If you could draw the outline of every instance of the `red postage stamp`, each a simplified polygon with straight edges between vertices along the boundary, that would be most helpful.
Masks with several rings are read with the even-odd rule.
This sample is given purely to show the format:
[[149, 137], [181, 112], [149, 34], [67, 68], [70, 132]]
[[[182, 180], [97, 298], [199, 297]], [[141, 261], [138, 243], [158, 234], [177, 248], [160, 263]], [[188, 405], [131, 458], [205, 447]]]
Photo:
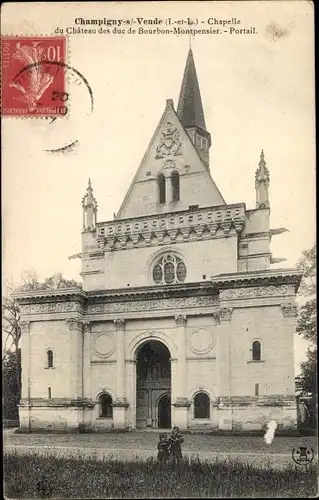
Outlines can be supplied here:
[[66, 107], [65, 103], [68, 98], [65, 86], [65, 56], [66, 50], [64, 37], [37, 37], [3, 36], [1, 40], [1, 57], [2, 61], [1, 76], [1, 110], [3, 116], [22, 116], [27, 117], [64, 115]]

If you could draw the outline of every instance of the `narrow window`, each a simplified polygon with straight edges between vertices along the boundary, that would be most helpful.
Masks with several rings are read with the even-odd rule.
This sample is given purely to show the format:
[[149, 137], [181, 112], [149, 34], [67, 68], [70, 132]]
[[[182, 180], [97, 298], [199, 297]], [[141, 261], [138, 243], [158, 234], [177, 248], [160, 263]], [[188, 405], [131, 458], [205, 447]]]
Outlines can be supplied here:
[[259, 395], [259, 383], [256, 383], [255, 386], [255, 396], [258, 397]]
[[48, 350], [47, 353], [47, 366], [48, 368], [52, 368], [53, 366], [53, 352], [52, 350]]
[[102, 394], [99, 399], [99, 416], [103, 418], [113, 418], [113, 416], [112, 397], [108, 394]]
[[255, 361], [260, 361], [261, 359], [261, 345], [259, 341], [254, 341], [252, 345], [252, 360]]
[[166, 201], [166, 193], [165, 182], [165, 178], [163, 174], [160, 174], [157, 179], [158, 193], [158, 199], [160, 204], [164, 204]]
[[194, 417], [195, 419], [200, 418], [210, 418], [210, 403], [208, 395], [205, 393], [197, 393], [194, 399]]
[[48, 387], [48, 398], [51, 399], [51, 387]]
[[171, 178], [173, 194], [173, 201], [175, 202], [180, 200], [180, 178], [178, 173], [177, 172], [173, 172]]

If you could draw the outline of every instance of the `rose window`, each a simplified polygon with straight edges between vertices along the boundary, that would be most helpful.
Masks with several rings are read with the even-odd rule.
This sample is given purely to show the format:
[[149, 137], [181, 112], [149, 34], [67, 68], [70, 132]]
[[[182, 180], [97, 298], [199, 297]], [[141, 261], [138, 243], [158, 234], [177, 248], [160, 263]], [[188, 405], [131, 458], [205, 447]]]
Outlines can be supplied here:
[[153, 279], [156, 284], [172, 284], [181, 283], [185, 281], [186, 275], [186, 267], [182, 259], [173, 254], [167, 254], [157, 261], [153, 269]]

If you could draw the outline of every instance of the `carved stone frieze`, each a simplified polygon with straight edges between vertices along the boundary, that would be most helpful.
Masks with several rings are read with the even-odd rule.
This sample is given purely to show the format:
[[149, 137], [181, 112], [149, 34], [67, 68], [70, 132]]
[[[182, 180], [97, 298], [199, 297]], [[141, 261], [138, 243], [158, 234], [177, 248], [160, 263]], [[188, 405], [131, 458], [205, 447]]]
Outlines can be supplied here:
[[116, 331], [124, 331], [126, 327], [126, 323], [125, 319], [118, 319], [114, 320]]
[[20, 322], [20, 327], [22, 334], [28, 333], [30, 328], [30, 322], [28, 321], [24, 321]]
[[65, 320], [68, 326], [70, 331], [74, 331], [77, 330], [82, 331], [83, 322], [76, 318], [70, 318]]
[[20, 310], [22, 314], [50, 313], [78, 312], [82, 312], [83, 308], [81, 303], [76, 302], [52, 302], [48, 303], [44, 303], [22, 304], [20, 306]]
[[261, 297], [280, 296], [284, 295], [293, 294], [293, 285], [281, 285], [279, 286], [271, 286], [253, 287], [237, 288], [225, 290], [220, 291], [219, 295], [221, 300], [233, 299], [250, 298]]
[[162, 299], [162, 298], [150, 300], [125, 301], [121, 302], [114, 302], [94, 304], [88, 304], [86, 312], [90, 314], [95, 313], [108, 313], [123, 312], [144, 311], [153, 310], [156, 306], [156, 310], [177, 309], [195, 307], [216, 306], [217, 302], [216, 298], [212, 296], [195, 296], [191, 297], [179, 297], [168, 299]]
[[297, 306], [293, 303], [291, 303], [281, 304], [281, 308], [283, 316], [288, 317], [293, 317], [297, 316]]
[[219, 320], [222, 321], [230, 321], [231, 319], [233, 309], [231, 308], [221, 308], [218, 310], [219, 316]]
[[187, 322], [187, 318], [186, 315], [179, 314], [181, 315], [175, 315], [175, 320], [178, 327], [186, 327]]

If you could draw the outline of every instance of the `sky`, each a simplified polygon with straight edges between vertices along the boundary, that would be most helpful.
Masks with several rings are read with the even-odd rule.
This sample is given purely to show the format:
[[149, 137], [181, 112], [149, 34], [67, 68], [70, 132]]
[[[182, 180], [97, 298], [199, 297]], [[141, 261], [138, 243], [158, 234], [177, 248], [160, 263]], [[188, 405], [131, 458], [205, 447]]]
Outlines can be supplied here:
[[[270, 174], [271, 228], [286, 227], [289, 231], [272, 238], [272, 256], [288, 259], [275, 267], [294, 267], [302, 252], [313, 245], [315, 238], [315, 160], [313, 7], [310, 2], [296, 1], [268, 2], [203, 2], [121, 3], [37, 4], [36, 12], [23, 4], [5, 4], [2, 8], [2, 34], [53, 35], [57, 28], [97, 28], [91, 25], [75, 25], [75, 18], [91, 19], [120, 19], [137, 17], [179, 20], [188, 18], [204, 20], [203, 27], [208, 28], [208, 19], [240, 20], [239, 28], [255, 27], [257, 34], [194, 35], [191, 41], [204, 109], [206, 125], [211, 135], [210, 166], [211, 174], [227, 203], [245, 202], [248, 210], [255, 207], [254, 177], [262, 148]], [[173, 99], [176, 108], [190, 41], [189, 35], [69, 34], [67, 38], [67, 63], [85, 77], [93, 93], [94, 105], [91, 113], [88, 88], [71, 80], [69, 84], [71, 104], [68, 118], [60, 119], [51, 124], [45, 119], [4, 118], [3, 126], [3, 278], [19, 281], [23, 270], [35, 269], [41, 279], [60, 271], [68, 278], [79, 279], [80, 260], [68, 260], [69, 256], [81, 251], [82, 199], [90, 176], [98, 206], [98, 221], [110, 220], [118, 210], [164, 110], [167, 99]], [[74, 140], [78, 141], [76, 148], [67, 154], [49, 154], [43, 150], [61, 147]], [[296, 341], [296, 367], [304, 355], [306, 344], [298, 337]]]

